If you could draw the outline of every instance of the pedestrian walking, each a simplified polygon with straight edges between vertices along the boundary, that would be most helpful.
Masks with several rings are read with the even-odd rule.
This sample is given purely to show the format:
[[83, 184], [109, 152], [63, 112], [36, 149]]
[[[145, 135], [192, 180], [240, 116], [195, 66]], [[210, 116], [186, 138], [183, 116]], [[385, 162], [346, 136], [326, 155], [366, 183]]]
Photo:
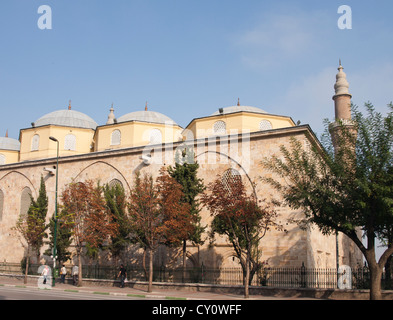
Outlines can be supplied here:
[[61, 279], [61, 283], [65, 284], [65, 280], [66, 274], [67, 272], [64, 263], [60, 271]]
[[79, 267], [75, 265], [73, 265], [72, 269], [73, 285], [76, 286], [78, 282], [79, 271]]
[[127, 274], [126, 270], [123, 265], [124, 264], [121, 264], [118, 276], [119, 279], [120, 277], [121, 284], [120, 288], [124, 288], [125, 284], [125, 280], [127, 276]]
[[46, 284], [49, 272], [49, 267], [46, 265], [45, 265], [41, 274], [43, 277], [43, 284]]

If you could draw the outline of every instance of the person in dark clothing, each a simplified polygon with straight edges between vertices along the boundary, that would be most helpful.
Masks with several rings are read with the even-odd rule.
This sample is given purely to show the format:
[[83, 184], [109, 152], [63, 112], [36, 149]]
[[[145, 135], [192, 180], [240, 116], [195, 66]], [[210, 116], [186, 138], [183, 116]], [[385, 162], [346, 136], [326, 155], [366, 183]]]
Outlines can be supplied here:
[[127, 274], [126, 270], [123, 265], [123, 263], [120, 268], [119, 275], [118, 273], [118, 278], [120, 277], [121, 284], [121, 288], [124, 288], [125, 284], [125, 280], [127, 276]]

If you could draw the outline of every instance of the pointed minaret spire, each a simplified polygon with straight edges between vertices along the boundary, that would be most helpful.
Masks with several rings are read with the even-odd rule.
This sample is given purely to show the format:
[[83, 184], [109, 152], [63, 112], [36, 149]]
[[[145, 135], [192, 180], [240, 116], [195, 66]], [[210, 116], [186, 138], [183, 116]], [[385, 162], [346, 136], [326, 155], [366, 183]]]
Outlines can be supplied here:
[[8, 128], [6, 131], [5, 137], [8, 138]]
[[336, 76], [336, 82], [334, 86], [335, 91], [335, 95], [332, 97], [335, 102], [335, 116], [336, 120], [351, 120], [351, 100], [352, 96], [349, 92], [349, 84], [347, 80], [346, 75], [341, 64], [341, 60], [340, 58], [338, 72]]
[[106, 124], [114, 124], [115, 122], [115, 117], [114, 113], [113, 102], [110, 109], [110, 114], [108, 115], [108, 119]]
[[[356, 139], [357, 131], [355, 126], [352, 120], [351, 113], [351, 100], [352, 96], [349, 92], [349, 84], [346, 78], [346, 75], [343, 71], [343, 67], [340, 58], [338, 72], [336, 76], [336, 82], [334, 86], [335, 91], [335, 95], [333, 97], [335, 108], [335, 121], [329, 125], [329, 129], [331, 136], [334, 149], [336, 154], [344, 145], [348, 147], [348, 143], [353, 143]], [[354, 141], [348, 139], [347, 133], [353, 134]], [[344, 128], [349, 131], [343, 131]], [[346, 132], [344, 135], [341, 133]], [[342, 139], [345, 139], [344, 143]]]
[[71, 110], [71, 100], [69, 100], [69, 103], [68, 110]]
[[240, 98], [238, 98], [238, 101], [237, 106], [240, 106]]
[[145, 111], [148, 111], [148, 105], [147, 100], [145, 106]]

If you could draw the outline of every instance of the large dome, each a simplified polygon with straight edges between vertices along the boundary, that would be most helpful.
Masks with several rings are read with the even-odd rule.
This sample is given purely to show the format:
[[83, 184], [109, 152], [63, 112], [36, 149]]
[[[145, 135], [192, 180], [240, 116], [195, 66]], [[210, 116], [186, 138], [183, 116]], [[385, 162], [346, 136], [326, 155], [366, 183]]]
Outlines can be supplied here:
[[36, 121], [35, 120], [34, 126], [38, 127], [48, 125], [54, 125], [72, 127], [92, 129], [96, 129], [98, 125], [93, 119], [86, 115], [80, 112], [73, 110], [59, 110], [45, 115]]
[[0, 150], [7, 150], [16, 151], [20, 151], [20, 143], [18, 140], [6, 137], [0, 137]]
[[132, 112], [122, 116], [117, 119], [117, 123], [123, 122], [134, 121], [138, 121], [154, 123], [165, 124], [169, 124], [176, 125], [176, 123], [170, 118], [158, 112], [150, 111], [135, 111], [137, 112]]
[[222, 113], [219, 111], [214, 112], [212, 115], [229, 114], [231, 113], [242, 112], [262, 113], [265, 114], [269, 112], [266, 112], [266, 111], [256, 107], [250, 106], [232, 106], [228, 107], [222, 108]]

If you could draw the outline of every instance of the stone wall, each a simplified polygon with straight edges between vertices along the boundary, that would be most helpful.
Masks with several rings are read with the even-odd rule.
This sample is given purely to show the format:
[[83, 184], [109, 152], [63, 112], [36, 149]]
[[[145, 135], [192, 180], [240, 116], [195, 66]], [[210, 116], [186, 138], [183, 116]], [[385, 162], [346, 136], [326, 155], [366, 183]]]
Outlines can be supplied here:
[[[280, 145], [289, 145], [290, 137], [295, 136], [302, 140], [313, 136], [308, 126], [297, 127], [254, 133], [248, 136], [241, 136], [241, 140], [223, 137], [212, 140], [200, 140], [186, 143], [193, 146], [200, 166], [199, 175], [204, 181], [206, 185], [214, 180], [217, 176], [232, 167], [242, 173], [243, 181], [248, 181], [249, 189], [252, 193], [251, 182], [257, 182], [256, 191], [259, 199], [279, 198], [278, 194], [269, 186], [262, 183], [260, 177], [269, 173], [264, 172], [260, 162], [263, 158], [279, 153]], [[65, 157], [61, 158], [59, 164], [59, 196], [67, 184], [73, 181], [83, 181], [87, 179], [99, 180], [102, 185], [115, 180], [120, 181], [128, 193], [132, 185], [135, 171], [152, 173], [156, 178], [162, 165], [173, 165], [175, 148], [181, 148], [182, 143], [164, 145], [165, 152], [161, 153], [161, 146], [149, 146], [149, 150], [143, 147], [97, 152], [84, 155]], [[24, 248], [11, 230], [20, 214], [21, 194], [24, 188], [29, 187], [33, 197], [37, 197], [41, 176], [45, 179], [49, 202], [48, 221], [55, 209], [55, 176], [44, 170], [56, 166], [56, 158], [40, 160], [23, 162], [11, 165], [0, 166], [0, 189], [4, 195], [3, 213], [0, 223], [0, 261], [19, 262], [24, 254]], [[279, 221], [289, 232], [271, 230], [261, 241], [262, 260], [273, 266], [301, 266], [303, 262], [308, 267], [335, 267], [335, 239], [324, 237], [318, 230], [308, 231], [301, 230], [297, 225], [288, 223], [288, 219], [302, 214], [301, 212], [282, 207], [277, 209], [279, 213]], [[217, 238], [213, 247], [209, 247], [207, 240], [202, 247], [188, 246], [189, 263], [196, 264], [203, 262], [205, 266], [218, 267], [238, 266], [238, 261], [234, 258], [231, 245], [223, 238]], [[180, 262], [181, 258], [178, 251], [161, 248], [155, 257], [157, 262], [167, 264]], [[154, 161], [150, 166], [144, 165], [141, 156], [147, 152], [152, 152]], [[212, 218], [207, 210], [202, 209], [202, 224], [209, 225]], [[342, 249], [343, 256], [347, 256], [348, 244], [343, 242]], [[131, 254], [141, 257], [141, 250], [133, 249]], [[351, 257], [355, 266], [358, 261], [358, 253]]]

